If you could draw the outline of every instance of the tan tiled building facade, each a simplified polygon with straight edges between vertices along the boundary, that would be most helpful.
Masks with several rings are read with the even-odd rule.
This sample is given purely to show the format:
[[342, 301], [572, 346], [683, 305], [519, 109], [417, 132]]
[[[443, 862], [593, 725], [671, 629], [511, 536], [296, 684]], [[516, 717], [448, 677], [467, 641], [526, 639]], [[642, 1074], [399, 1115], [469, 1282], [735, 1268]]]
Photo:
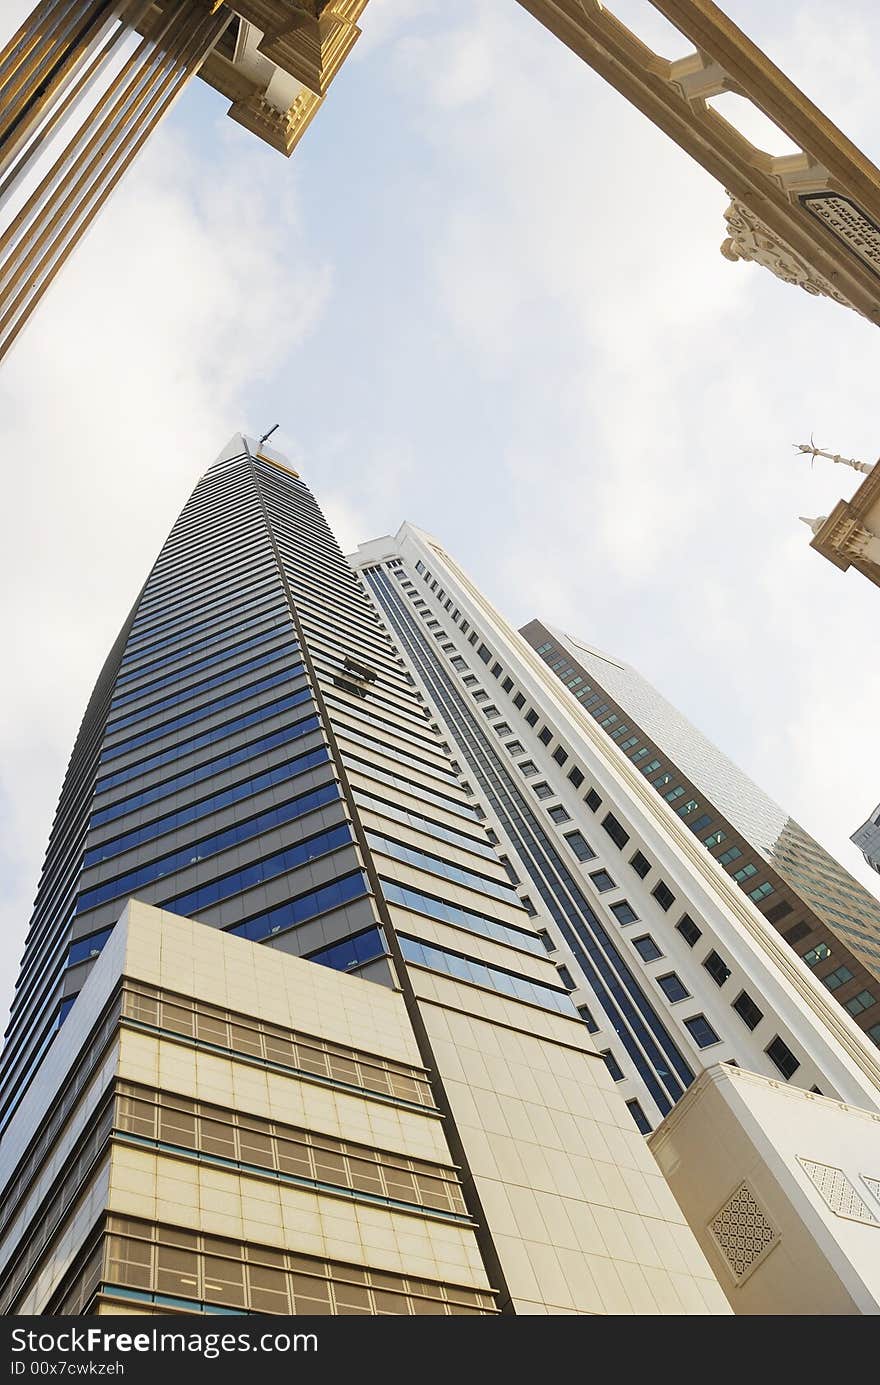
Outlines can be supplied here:
[[[502, 1309], [522, 1313], [700, 1313], [724, 1311], [721, 1293], [655, 1164], [576, 1019], [534, 1024], [516, 1000], [482, 1008], [452, 982], [423, 983], [425, 1016], [486, 1220], [479, 1229], [469, 1210], [434, 1092], [399, 990], [342, 975], [132, 901], [123, 915], [69, 1018], [65, 1044], [55, 1046], [10, 1126], [4, 1147], [16, 1170], [3, 1201], [2, 1309], [16, 1313], [494, 1314]], [[477, 1238], [498, 1255], [494, 1276]]]

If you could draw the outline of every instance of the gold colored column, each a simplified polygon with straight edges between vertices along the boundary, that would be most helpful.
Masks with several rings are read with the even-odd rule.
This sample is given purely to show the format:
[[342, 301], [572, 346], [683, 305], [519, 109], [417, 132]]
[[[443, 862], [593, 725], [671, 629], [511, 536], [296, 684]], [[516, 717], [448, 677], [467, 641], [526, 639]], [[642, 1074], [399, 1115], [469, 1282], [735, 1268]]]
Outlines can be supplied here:
[[0, 55], [0, 175], [0, 204], [18, 189], [24, 169], [100, 76], [121, 39], [131, 36], [138, 25], [147, 32], [83, 119], [76, 132], [0, 237], [0, 360], [5, 355], [54, 278], [143, 145], [211, 51], [231, 18], [231, 11], [208, 0], [176, 0], [152, 24], [143, 24], [152, 5], [144, 0], [43, 0]]

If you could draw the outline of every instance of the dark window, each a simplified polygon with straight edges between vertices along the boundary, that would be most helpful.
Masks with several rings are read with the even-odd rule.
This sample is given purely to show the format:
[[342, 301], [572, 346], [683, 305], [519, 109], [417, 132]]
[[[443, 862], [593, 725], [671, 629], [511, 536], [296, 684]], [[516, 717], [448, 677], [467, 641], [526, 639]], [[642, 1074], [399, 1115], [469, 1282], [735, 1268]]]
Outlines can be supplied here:
[[627, 1107], [639, 1131], [644, 1135], [651, 1133], [652, 1128], [638, 1100], [633, 1099], [626, 1102]]
[[794, 945], [805, 937], [812, 931], [810, 925], [804, 921], [800, 921], [784, 932], [783, 937], [790, 945]]
[[590, 878], [593, 882], [598, 891], [603, 892], [616, 888], [616, 883], [612, 878], [608, 872], [603, 869], [590, 874]]
[[660, 881], [655, 887], [652, 893], [662, 908], [666, 911], [670, 908], [675, 899], [675, 897], [664, 881]]
[[685, 1025], [691, 1034], [698, 1047], [705, 1048], [719, 1042], [719, 1037], [704, 1015], [700, 1014], [685, 1020]]
[[513, 685], [512, 681], [509, 677], [505, 677], [502, 683], [502, 687], [505, 692], [509, 693]]
[[637, 921], [638, 917], [627, 900], [612, 904], [610, 907], [618, 922], [622, 925], [627, 925]]
[[731, 974], [730, 969], [718, 953], [713, 949], [704, 960], [703, 965], [719, 986], [723, 985]]
[[584, 800], [592, 811], [595, 812], [602, 803], [602, 799], [594, 789], [590, 789]]
[[491, 657], [491, 652], [484, 644], [480, 644], [478, 651], [478, 656], [484, 663], [488, 663]]
[[575, 788], [579, 788], [584, 779], [584, 773], [575, 765], [570, 771], [567, 777]]
[[625, 847], [629, 840], [629, 835], [617, 819], [609, 812], [602, 821], [602, 826], [615, 844], [621, 849]]
[[528, 896], [521, 896], [521, 902], [527, 914], [531, 917], [535, 917], [537, 912], [531, 900]]
[[565, 987], [569, 990], [575, 990], [575, 984], [568, 969], [565, 966], [561, 965], [557, 967], [560, 980]]
[[800, 1066], [800, 1062], [780, 1037], [776, 1036], [765, 1050], [769, 1058], [786, 1079], [790, 1079]]
[[551, 938], [549, 932], [545, 929], [539, 929], [537, 934], [548, 952], [552, 952], [557, 950], [555, 944]]
[[688, 914], [684, 914], [676, 926], [677, 929], [690, 947], [693, 947], [702, 935], [701, 931]]
[[534, 709], [530, 709], [525, 715], [525, 719], [528, 725], [532, 727], [538, 722], [538, 714]]
[[568, 760], [568, 753], [563, 747], [559, 746], [554, 752], [552, 757], [556, 763], [562, 766]]
[[497, 662], [493, 664], [491, 671], [494, 677], [498, 678], [502, 672], [502, 666]]
[[525, 696], [521, 693], [517, 692], [513, 699], [514, 704], [518, 709], [522, 708], [525, 702]]
[[583, 862], [594, 858], [595, 854], [592, 850], [589, 844], [579, 831], [575, 831], [565, 834], [565, 839], [578, 859]]
[[770, 924], [775, 924], [792, 912], [792, 905], [786, 901], [781, 901], [766, 912], [764, 916]]
[[549, 744], [552, 739], [552, 732], [548, 727], [544, 726], [538, 734], [538, 739], [545, 745]]
[[631, 859], [630, 864], [640, 878], [644, 878], [649, 872], [651, 868], [651, 864], [645, 856], [638, 850]]
[[618, 1082], [624, 1079], [624, 1074], [618, 1062], [610, 1050], [604, 1050], [601, 1055], [611, 1076], [613, 1081]]
[[585, 1023], [589, 1032], [594, 1033], [598, 1031], [598, 1026], [589, 1008], [585, 1005], [578, 1006], [578, 1012]]
[[506, 722], [502, 721], [495, 726], [494, 729], [498, 735], [503, 737], [512, 733], [512, 727]]
[[690, 994], [678, 976], [673, 972], [657, 978], [659, 986], [669, 1000], [674, 1003], [689, 997]]
[[639, 938], [633, 940], [633, 944], [643, 961], [647, 962], [651, 962], [659, 958], [663, 955], [661, 950], [650, 935], [644, 935]]
[[549, 810], [549, 815], [554, 823], [561, 824], [570, 820], [570, 816], [564, 807], [560, 805], [554, 805]]
[[553, 791], [546, 781], [540, 781], [532, 786], [535, 793], [539, 799], [545, 799], [553, 796]]
[[471, 645], [475, 645], [477, 643], [478, 637], [477, 633], [473, 630], [468, 637], [468, 641]]
[[537, 766], [530, 759], [521, 763], [518, 767], [525, 777], [530, 777], [538, 772]]
[[506, 748], [510, 754], [517, 755], [525, 753], [525, 748], [520, 741], [514, 740], [507, 743]]
[[744, 1022], [750, 1030], [754, 1030], [763, 1018], [763, 1013], [747, 993], [743, 990], [733, 1003], [732, 1007]]

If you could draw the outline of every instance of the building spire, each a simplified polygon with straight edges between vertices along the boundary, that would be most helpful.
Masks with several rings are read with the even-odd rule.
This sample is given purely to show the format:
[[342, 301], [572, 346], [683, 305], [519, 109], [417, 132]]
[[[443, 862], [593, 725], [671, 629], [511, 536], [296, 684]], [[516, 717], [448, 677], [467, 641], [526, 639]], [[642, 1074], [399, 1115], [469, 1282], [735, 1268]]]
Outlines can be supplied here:
[[846, 458], [838, 454], [833, 454], [829, 451], [815, 446], [811, 435], [811, 440], [809, 444], [794, 444], [796, 451], [802, 454], [809, 455], [814, 459], [818, 457], [823, 457], [835, 463], [845, 465], [862, 474], [869, 474], [874, 470], [874, 465], [853, 459]]

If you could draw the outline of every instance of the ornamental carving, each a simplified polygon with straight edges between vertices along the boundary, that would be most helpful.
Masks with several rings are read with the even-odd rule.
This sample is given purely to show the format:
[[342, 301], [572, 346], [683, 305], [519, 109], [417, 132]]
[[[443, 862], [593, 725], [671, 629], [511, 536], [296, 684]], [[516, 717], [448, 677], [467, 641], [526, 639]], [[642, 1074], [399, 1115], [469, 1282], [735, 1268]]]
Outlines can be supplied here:
[[744, 204], [733, 196], [724, 214], [729, 234], [721, 246], [721, 255], [733, 262], [741, 260], [755, 262], [764, 266], [784, 282], [799, 286], [806, 292], [815, 296], [827, 296], [845, 306], [852, 306], [829, 282], [819, 275]]

